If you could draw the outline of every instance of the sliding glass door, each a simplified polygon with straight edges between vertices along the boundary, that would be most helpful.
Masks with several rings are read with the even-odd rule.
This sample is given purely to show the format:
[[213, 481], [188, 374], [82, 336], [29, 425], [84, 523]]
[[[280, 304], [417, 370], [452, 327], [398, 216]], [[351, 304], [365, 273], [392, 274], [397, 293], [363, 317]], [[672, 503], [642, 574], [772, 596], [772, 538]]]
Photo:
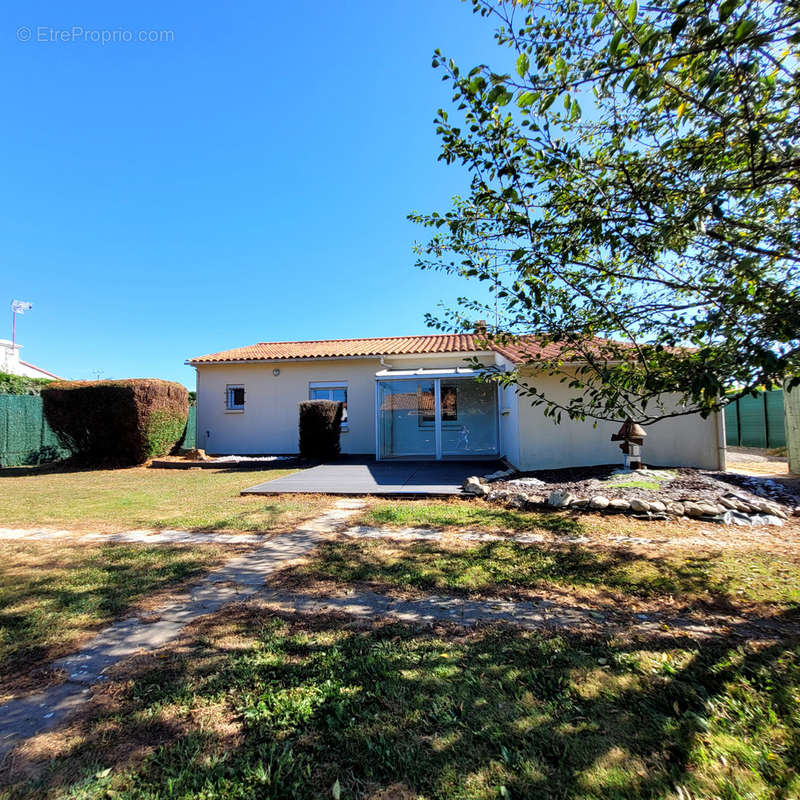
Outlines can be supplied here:
[[498, 453], [497, 386], [493, 383], [478, 382], [472, 378], [453, 381], [441, 380], [440, 394], [441, 400], [441, 451], [443, 456], [457, 457], [492, 456]]
[[435, 385], [433, 380], [393, 380], [379, 382], [378, 401], [378, 420], [381, 458], [413, 457], [426, 458], [436, 458], [435, 411]]
[[481, 383], [473, 379], [419, 378], [378, 380], [377, 398], [378, 452], [380, 458], [418, 458], [422, 459], [490, 457], [498, 454], [497, 392], [494, 383]]

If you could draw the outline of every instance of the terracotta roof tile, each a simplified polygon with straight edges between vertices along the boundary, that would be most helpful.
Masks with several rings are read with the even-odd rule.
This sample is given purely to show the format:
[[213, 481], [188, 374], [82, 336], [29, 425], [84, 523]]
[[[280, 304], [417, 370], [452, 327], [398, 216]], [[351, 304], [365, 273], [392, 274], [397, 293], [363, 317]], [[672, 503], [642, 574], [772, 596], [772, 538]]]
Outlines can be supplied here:
[[413, 354], [426, 354], [459, 352], [468, 353], [481, 351], [476, 337], [470, 334], [437, 335], [291, 342], [265, 342], [190, 359], [190, 364], [204, 364], [226, 362], [327, 358], [364, 357], [386, 355]]
[[[195, 365], [238, 362], [365, 357], [374, 357], [406, 354], [471, 353], [495, 351], [516, 364], [539, 358], [555, 358], [566, 355], [562, 343], [551, 343], [543, 347], [534, 336], [521, 337], [508, 342], [491, 342], [487, 344], [479, 336], [471, 334], [432, 334], [434, 335], [353, 339], [280, 342], [264, 342], [189, 359], [189, 363]], [[596, 340], [598, 353], [603, 340]]]

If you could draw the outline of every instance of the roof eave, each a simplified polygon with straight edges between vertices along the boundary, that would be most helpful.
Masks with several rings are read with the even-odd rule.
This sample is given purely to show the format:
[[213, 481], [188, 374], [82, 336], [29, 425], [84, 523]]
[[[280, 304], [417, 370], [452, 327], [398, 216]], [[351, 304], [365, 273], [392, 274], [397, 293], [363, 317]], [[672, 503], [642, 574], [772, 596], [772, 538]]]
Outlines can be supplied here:
[[200, 359], [189, 359], [185, 361], [186, 365], [197, 367], [202, 366], [216, 366], [246, 364], [300, 363], [307, 362], [350, 360], [379, 360], [383, 358], [404, 358], [415, 359], [440, 356], [461, 356], [465, 358], [478, 357], [486, 357], [494, 355], [493, 351], [441, 351], [426, 353], [383, 353], [366, 355], [336, 356], [285, 357], [265, 358], [233, 359], [208, 361]]

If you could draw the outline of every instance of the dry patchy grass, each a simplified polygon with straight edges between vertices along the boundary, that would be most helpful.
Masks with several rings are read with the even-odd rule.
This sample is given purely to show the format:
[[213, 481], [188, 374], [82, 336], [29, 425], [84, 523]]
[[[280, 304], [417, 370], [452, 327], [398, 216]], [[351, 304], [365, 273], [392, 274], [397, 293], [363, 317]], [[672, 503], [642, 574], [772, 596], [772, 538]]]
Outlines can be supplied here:
[[124, 469], [71, 471], [24, 469], [0, 470], [0, 526], [42, 526], [104, 530], [119, 530], [129, 528], [168, 528], [200, 530], [263, 531], [285, 530], [316, 515], [331, 502], [322, 495], [284, 495], [276, 497], [240, 496], [239, 492], [246, 487], [288, 474], [293, 470], [238, 471], [232, 470], [174, 470], [137, 467]]
[[0, 658], [0, 702], [12, 694], [40, 688], [58, 676], [46, 672], [49, 662], [74, 650], [99, 628], [123, 614], [154, 608], [171, 592], [231, 557], [233, 548], [217, 546], [184, 547], [94, 544], [90, 545], [47, 542], [5, 541], [0, 546]]
[[481, 500], [452, 498], [447, 500], [409, 500], [399, 501], [373, 500], [352, 524], [392, 528], [409, 527], [427, 527], [454, 533], [468, 529], [503, 534], [534, 533], [556, 541], [578, 536], [615, 546], [621, 536], [644, 540], [643, 545], [678, 547], [698, 545], [703, 548], [728, 547], [739, 550], [764, 549], [774, 554], [781, 553], [800, 555], [800, 521], [793, 517], [782, 527], [768, 527], [752, 528], [722, 525], [691, 519], [643, 520], [623, 514], [607, 514], [560, 511], [521, 511], [502, 507]]
[[329, 540], [305, 560], [278, 573], [271, 583], [300, 591], [314, 591], [315, 583], [333, 592], [349, 584], [380, 592], [418, 596], [426, 593], [451, 594], [475, 598], [546, 599], [559, 603], [631, 612], [668, 610], [673, 612], [710, 609], [771, 616], [777, 613], [795, 613], [800, 605], [800, 559], [791, 560], [761, 552], [677, 550], [657, 554], [642, 548], [575, 545], [555, 543], [535, 545], [501, 541], [483, 543], [465, 542], [454, 537], [438, 542], [405, 542], [386, 540]]

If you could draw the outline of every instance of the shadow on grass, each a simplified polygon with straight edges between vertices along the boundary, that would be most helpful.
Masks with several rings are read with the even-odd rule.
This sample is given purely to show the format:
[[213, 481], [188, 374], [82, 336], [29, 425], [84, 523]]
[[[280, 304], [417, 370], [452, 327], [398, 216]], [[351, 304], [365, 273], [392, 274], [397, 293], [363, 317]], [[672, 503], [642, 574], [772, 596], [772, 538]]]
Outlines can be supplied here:
[[[88, 472], [129, 470], [143, 468], [146, 464], [122, 464], [113, 462], [98, 464], [90, 464], [80, 460], [72, 459], [42, 463], [35, 454], [27, 465], [0, 467], [0, 478], [27, 477], [41, 475], [84, 473]], [[228, 474], [235, 473], [285, 471], [300, 471], [315, 465], [293, 460], [277, 462], [261, 462], [238, 465], [234, 463], [222, 463], [204, 467], [195, 467], [187, 462], [186, 466], [181, 465], [171, 469], [178, 471], [197, 469], [208, 472]], [[169, 468], [151, 467], [156, 470]]]
[[44, 666], [54, 648], [62, 651], [72, 636], [81, 631], [92, 630], [126, 613], [132, 605], [155, 592], [175, 586], [207, 571], [210, 563], [183, 548], [158, 547], [152, 548], [133, 548], [121, 545], [108, 545], [91, 554], [82, 555], [76, 563], [55, 559], [49, 563], [35, 563], [29, 579], [4, 579], [0, 588], [0, 674], [10, 679], [17, 673]]
[[[203, 625], [193, 643], [141, 661], [110, 696], [114, 701], [80, 720], [38, 782], [18, 784], [11, 797], [42, 797], [56, 786], [82, 796], [221, 797], [328, 798], [337, 780], [343, 797], [374, 797], [382, 787], [404, 785], [410, 797], [654, 798], [675, 796], [678, 786], [689, 796], [782, 798], [797, 790], [800, 755], [796, 695], [800, 673], [800, 647], [796, 640], [748, 647], [736, 636], [699, 642], [660, 636], [639, 642], [547, 633], [525, 633], [497, 626], [467, 633], [455, 628], [421, 629], [395, 624], [351, 625], [346, 618], [273, 615], [244, 606]], [[221, 718], [236, 725], [236, 731], [202, 724], [202, 709], [222, 706]], [[167, 731], [157, 727], [164, 720], [180, 720]]]
[[[749, 583], [748, 565], [724, 561], [726, 554], [717, 552], [663, 555], [642, 554], [627, 548], [592, 549], [575, 545], [522, 545], [507, 541], [494, 541], [470, 547], [455, 547], [433, 542], [402, 543], [363, 540], [326, 542], [319, 547], [308, 563], [294, 568], [298, 576], [313, 580], [334, 580], [346, 583], [369, 583], [382, 588], [390, 587], [462, 594], [501, 591], [509, 597], [516, 590], [533, 591], [555, 586], [566, 589], [589, 588], [634, 598], [653, 599], [666, 598], [684, 605], [699, 602], [725, 612], [740, 607], [743, 600], [792, 603], [796, 607], [793, 578], [798, 571], [784, 575], [781, 582], [769, 579], [766, 585]], [[775, 578], [773, 571], [765, 570], [765, 578]]]

